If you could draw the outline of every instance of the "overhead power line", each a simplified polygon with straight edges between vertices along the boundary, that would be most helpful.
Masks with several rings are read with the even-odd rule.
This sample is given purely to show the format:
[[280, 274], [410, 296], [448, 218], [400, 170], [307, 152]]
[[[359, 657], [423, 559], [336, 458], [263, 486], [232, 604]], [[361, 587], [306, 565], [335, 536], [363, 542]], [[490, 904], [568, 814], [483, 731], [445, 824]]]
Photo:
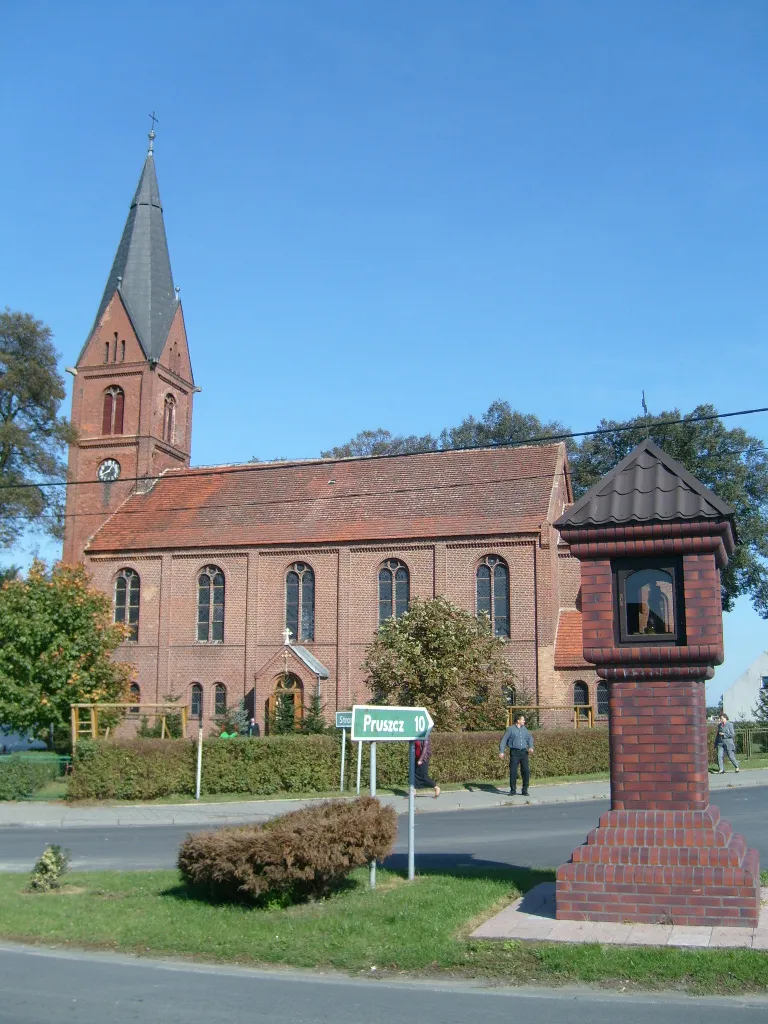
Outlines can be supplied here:
[[[418, 452], [397, 453], [374, 456], [356, 456], [324, 459], [288, 460], [270, 463], [223, 464], [211, 467], [184, 469], [184, 479], [196, 477], [208, 477], [225, 473], [251, 472], [259, 470], [276, 469], [286, 465], [332, 464], [368, 459], [385, 459], [415, 457], [420, 455], [484, 449], [501, 449], [523, 447], [572, 439], [626, 432], [634, 430], [642, 432], [647, 428], [639, 423], [626, 423], [614, 426], [585, 431], [545, 435], [524, 440], [459, 446], [443, 449], [429, 449]], [[768, 406], [751, 409], [686, 417], [654, 422], [651, 427], [654, 431], [669, 426], [711, 421], [728, 418], [759, 414], [768, 412]], [[0, 484], [0, 491], [33, 488], [86, 486], [101, 483], [96, 479], [80, 480], [53, 480], [15, 484]], [[157, 476], [121, 477], [120, 483], [137, 483], [176, 478], [162, 475]], [[767, 448], [750, 445], [743, 449], [714, 454], [740, 454], [763, 451]], [[537, 477], [519, 477], [513, 479], [534, 479]], [[123, 438], [131, 435], [114, 435]], [[391, 490], [385, 493], [398, 493]]]

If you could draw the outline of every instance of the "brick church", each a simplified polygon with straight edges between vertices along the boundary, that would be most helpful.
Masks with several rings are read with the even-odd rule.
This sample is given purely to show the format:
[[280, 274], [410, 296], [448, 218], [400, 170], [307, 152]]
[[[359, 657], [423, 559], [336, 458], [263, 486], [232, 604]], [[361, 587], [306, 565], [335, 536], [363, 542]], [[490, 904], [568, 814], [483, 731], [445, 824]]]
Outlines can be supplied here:
[[412, 598], [442, 595], [464, 609], [488, 613], [524, 691], [544, 704], [592, 704], [598, 713], [607, 712], [607, 693], [582, 658], [579, 566], [552, 526], [572, 499], [564, 444], [435, 452], [402, 456], [190, 467], [195, 386], [182, 306], [173, 280], [150, 133], [149, 149], [95, 320], [74, 368], [72, 419], [80, 438], [70, 451], [64, 560], [85, 562], [97, 585], [113, 598], [115, 619], [127, 624], [130, 634], [118, 656], [135, 666], [134, 696], [138, 704], [177, 696], [210, 723], [244, 697], [262, 725], [277, 695], [289, 689], [298, 715], [312, 693], [319, 692], [329, 715], [367, 697], [361, 661], [382, 619], [403, 614]]

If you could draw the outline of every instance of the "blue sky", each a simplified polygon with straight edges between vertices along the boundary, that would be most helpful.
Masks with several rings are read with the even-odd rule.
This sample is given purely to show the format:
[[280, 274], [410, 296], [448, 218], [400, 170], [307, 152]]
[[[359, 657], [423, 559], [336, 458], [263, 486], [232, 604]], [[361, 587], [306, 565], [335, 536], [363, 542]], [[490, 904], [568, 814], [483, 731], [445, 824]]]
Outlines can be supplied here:
[[[310, 457], [366, 428], [435, 433], [501, 398], [524, 410], [586, 430], [603, 417], [636, 416], [644, 387], [651, 411], [712, 401], [721, 411], [766, 405], [766, 162], [768, 144], [768, 8], [762, 0], [543, 0], [535, 5], [517, 0], [265, 0], [116, 5], [5, 0], [1, 98], [6, 148], [0, 171], [3, 197], [0, 303], [31, 312], [51, 325], [64, 366], [73, 363], [93, 320], [145, 153], [149, 111], [158, 113], [156, 156], [174, 273], [181, 290], [197, 382], [193, 458], [198, 465], [282, 456]], [[726, 620], [726, 662], [709, 691], [719, 693], [767, 644], [765, 624], [743, 602]], [[768, 417], [757, 415], [742, 425], [768, 440]]]

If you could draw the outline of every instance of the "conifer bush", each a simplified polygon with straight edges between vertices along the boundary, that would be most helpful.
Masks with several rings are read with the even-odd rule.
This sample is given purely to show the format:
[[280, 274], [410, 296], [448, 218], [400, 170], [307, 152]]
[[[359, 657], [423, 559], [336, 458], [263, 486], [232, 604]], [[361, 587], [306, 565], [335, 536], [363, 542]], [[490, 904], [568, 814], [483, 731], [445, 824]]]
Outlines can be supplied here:
[[386, 858], [393, 851], [397, 830], [397, 816], [393, 808], [384, 806], [375, 798], [362, 797], [352, 801], [337, 800], [319, 804], [278, 817], [264, 824], [225, 828], [189, 835], [179, 848], [178, 867], [186, 882], [210, 897], [218, 899], [263, 901], [279, 899], [287, 903], [326, 896], [335, 889], [349, 872], [373, 860]]

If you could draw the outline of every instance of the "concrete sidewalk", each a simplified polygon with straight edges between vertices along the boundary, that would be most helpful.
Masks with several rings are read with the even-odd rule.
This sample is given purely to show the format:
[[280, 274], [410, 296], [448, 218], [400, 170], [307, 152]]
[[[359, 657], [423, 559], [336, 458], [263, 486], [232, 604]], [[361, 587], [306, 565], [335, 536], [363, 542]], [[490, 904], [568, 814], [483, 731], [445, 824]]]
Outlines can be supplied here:
[[[76, 827], [176, 825], [200, 827], [264, 821], [276, 816], [318, 802], [312, 799], [277, 799], [213, 803], [153, 804], [78, 804], [31, 802], [0, 802], [0, 827], [25, 827], [48, 826]], [[608, 780], [536, 786], [532, 783], [530, 797], [510, 796], [507, 790], [487, 787], [445, 792], [436, 800], [430, 795], [417, 795], [416, 810], [418, 814], [479, 809], [503, 806], [512, 808], [543, 804], [610, 799], [610, 788]], [[768, 769], [756, 769], [710, 776], [710, 787], [715, 801], [717, 790], [768, 785]], [[394, 807], [399, 814], [407, 813], [407, 797], [380, 795], [382, 802]]]

